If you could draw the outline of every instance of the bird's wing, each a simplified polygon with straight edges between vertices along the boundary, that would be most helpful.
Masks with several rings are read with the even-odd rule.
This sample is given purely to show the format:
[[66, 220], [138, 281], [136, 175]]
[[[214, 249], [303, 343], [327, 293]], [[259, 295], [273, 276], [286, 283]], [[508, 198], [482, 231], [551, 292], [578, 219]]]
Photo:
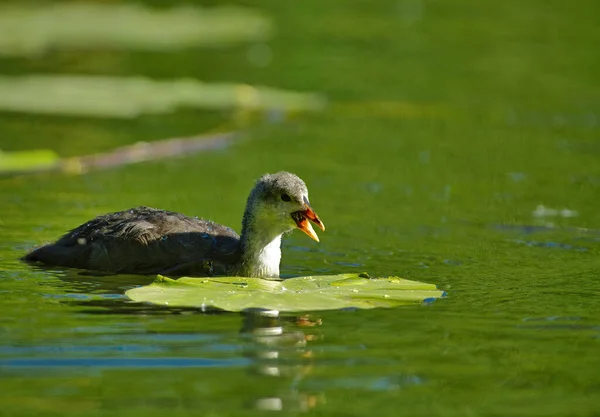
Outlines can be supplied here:
[[33, 252], [31, 260], [38, 260], [47, 263], [86, 269], [137, 274], [169, 273], [203, 275], [226, 273], [226, 269], [238, 260], [239, 236], [231, 229], [209, 221], [185, 216], [181, 214], [143, 207], [137, 208], [100, 216], [70, 231], [55, 243], [40, 248]]

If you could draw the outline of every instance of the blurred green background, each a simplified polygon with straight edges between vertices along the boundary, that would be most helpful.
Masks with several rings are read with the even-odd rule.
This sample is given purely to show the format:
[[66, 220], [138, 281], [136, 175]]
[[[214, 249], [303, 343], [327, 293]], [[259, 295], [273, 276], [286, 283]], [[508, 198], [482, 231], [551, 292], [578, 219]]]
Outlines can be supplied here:
[[[218, 416], [264, 415], [266, 409], [292, 416], [308, 410], [317, 415], [506, 416], [594, 416], [600, 412], [599, 342], [600, 250], [600, 59], [598, 55], [600, 4], [592, 0], [507, 2], [433, 0], [294, 2], [264, 0], [236, 2], [4, 2], [0, 11], [0, 150], [7, 152], [47, 149], [60, 159], [91, 155], [142, 142], [235, 133], [235, 137], [210, 150], [184, 156], [85, 172], [4, 173], [0, 178], [0, 388], [0, 415], [195, 415]], [[282, 272], [285, 276], [367, 271], [372, 275], [396, 275], [436, 284], [449, 296], [432, 304], [384, 310], [313, 313], [314, 327], [292, 317], [259, 324], [236, 314], [205, 314], [191, 310], [154, 308], [128, 302], [122, 293], [132, 286], [150, 282], [152, 277], [100, 277], [62, 269], [42, 270], [19, 263], [18, 257], [98, 214], [143, 204], [209, 218], [238, 230], [247, 193], [258, 175], [277, 170], [293, 171], [307, 182], [313, 205], [327, 226], [318, 245], [297, 232], [283, 240]]]

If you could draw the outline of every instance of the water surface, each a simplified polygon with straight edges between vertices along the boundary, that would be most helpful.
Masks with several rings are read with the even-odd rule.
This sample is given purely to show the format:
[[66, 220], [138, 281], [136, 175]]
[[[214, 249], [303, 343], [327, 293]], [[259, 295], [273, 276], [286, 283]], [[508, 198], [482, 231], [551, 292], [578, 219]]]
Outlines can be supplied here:
[[[418, 1], [338, 2], [304, 1], [293, 5], [277, 0], [247, 3], [273, 19], [276, 34], [258, 49], [269, 51], [269, 62], [250, 59], [254, 45], [166, 52], [59, 50], [39, 58], [2, 58], [3, 74], [50, 72], [131, 75], [165, 78], [195, 77], [204, 81], [245, 83], [326, 94], [330, 103], [324, 112], [294, 116], [268, 114], [243, 127], [243, 138], [223, 150], [75, 176], [56, 174], [0, 178], [0, 297], [0, 414], [101, 416], [124, 415], [263, 415], [267, 408], [289, 416], [309, 410], [318, 415], [509, 416], [591, 416], [600, 414], [600, 314], [598, 310], [600, 258], [600, 104], [597, 16], [595, 1], [461, 2]], [[299, 174], [309, 185], [312, 204], [328, 227], [319, 244], [296, 232], [284, 240], [282, 272], [287, 275], [367, 271], [372, 275], [394, 274], [439, 285], [449, 296], [432, 304], [367, 311], [316, 312], [306, 321], [292, 316], [261, 321], [235, 314], [213, 314], [132, 304], [122, 295], [127, 288], [152, 281], [144, 277], [99, 277], [59, 268], [44, 270], [19, 264], [17, 258], [36, 245], [55, 238], [97, 214], [143, 204], [198, 215], [239, 228], [244, 202], [256, 176], [282, 168]], [[166, 115], [142, 116], [132, 121], [0, 113], [0, 147], [4, 150], [51, 148], [63, 156], [89, 154], [128, 144], [240, 127], [236, 112], [182, 110]]]

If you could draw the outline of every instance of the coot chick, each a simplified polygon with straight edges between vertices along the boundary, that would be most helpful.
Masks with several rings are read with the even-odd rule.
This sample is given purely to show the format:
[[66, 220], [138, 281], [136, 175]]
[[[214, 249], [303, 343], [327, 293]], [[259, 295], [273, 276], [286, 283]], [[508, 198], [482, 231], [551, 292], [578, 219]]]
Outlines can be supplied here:
[[22, 259], [28, 262], [40, 262], [45, 264], [115, 273], [187, 275], [199, 276], [230, 275], [269, 278], [279, 277], [282, 235], [298, 227], [315, 241], [319, 240], [309, 221], [313, 222], [324, 231], [325, 227], [309, 204], [307, 186], [298, 176], [287, 172], [281, 172], [274, 174], [267, 174], [258, 179], [248, 198], [242, 221], [242, 231], [241, 236], [228, 227], [206, 220], [186, 216], [182, 214], [143, 206], [100, 216], [70, 231], [55, 242], [35, 249]]

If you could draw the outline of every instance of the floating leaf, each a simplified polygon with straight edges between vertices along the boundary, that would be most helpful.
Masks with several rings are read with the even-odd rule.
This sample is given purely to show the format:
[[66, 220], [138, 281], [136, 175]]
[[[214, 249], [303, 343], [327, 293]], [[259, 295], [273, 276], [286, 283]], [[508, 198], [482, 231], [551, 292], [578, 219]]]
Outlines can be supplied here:
[[39, 150], [17, 151], [10, 152], [2, 151], [0, 149], [0, 173], [15, 172], [22, 172], [46, 170], [53, 169], [59, 164], [60, 160], [59, 156], [54, 152], [50, 150], [41, 149]]
[[65, 158], [61, 158], [54, 152], [50, 150], [40, 150], [5, 152], [0, 151], [0, 173], [16, 173], [20, 174], [56, 171], [71, 174], [84, 174], [93, 170], [108, 169], [146, 161], [158, 160], [182, 155], [189, 156], [199, 152], [225, 148], [235, 137], [237, 132], [224, 132], [184, 138], [174, 138], [149, 142], [138, 142], [134, 144], [116, 148], [108, 152]]
[[323, 99], [316, 94], [292, 92], [264, 87], [254, 87], [249, 85], [204, 83], [194, 79], [181, 79], [170, 81], [157, 81], [142, 77], [79, 76], [63, 75], [36, 75], [34, 76], [0, 77], [0, 110], [35, 113], [93, 117], [132, 118], [142, 114], [159, 114], [171, 112], [182, 107], [217, 109], [236, 108], [255, 110], [270, 110], [295, 111], [318, 110], [323, 106]]
[[204, 9], [192, 7], [180, 7], [161, 9], [131, 4], [100, 4], [67, 2], [59, 3], [54, 2], [47, 6], [40, 5], [22, 6], [12, 5], [0, 7], [0, 54], [29, 56], [42, 53], [52, 48], [129, 48], [145, 50], [169, 50], [200, 45], [218, 45], [265, 40], [271, 32], [271, 21], [261, 14], [247, 9], [228, 7]]
[[290, 312], [332, 310], [347, 308], [356, 308], [367, 309], [411, 304], [441, 297], [444, 293], [437, 289], [435, 285], [393, 277], [372, 279], [358, 274], [342, 274], [338, 275], [309, 276], [278, 280], [238, 277], [186, 278], [175, 280], [159, 275], [156, 281], [150, 285], [127, 290], [126, 295], [134, 301], [179, 307], [213, 308], [235, 312], [253, 308], [262, 308]]

